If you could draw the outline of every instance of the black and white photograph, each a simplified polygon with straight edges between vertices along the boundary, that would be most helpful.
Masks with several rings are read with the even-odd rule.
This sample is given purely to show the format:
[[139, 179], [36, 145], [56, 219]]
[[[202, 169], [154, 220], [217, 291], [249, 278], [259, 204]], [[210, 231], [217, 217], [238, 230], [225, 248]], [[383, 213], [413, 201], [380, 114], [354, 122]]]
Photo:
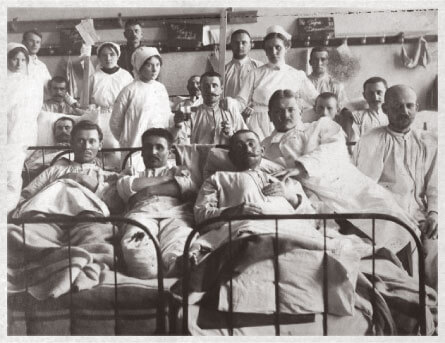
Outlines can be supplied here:
[[240, 336], [261, 336], [261, 342], [273, 336], [293, 336], [300, 341], [317, 341], [322, 336], [349, 336], [346, 341], [364, 340], [361, 336], [439, 336], [444, 323], [440, 307], [440, 237], [445, 225], [439, 220], [445, 201], [439, 196], [440, 140], [444, 108], [439, 96], [444, 73], [441, 67], [444, 7], [439, 1], [366, 2], [362, 1], [204, 1], [140, 1], [86, 2], [85, 1], [6, 1], [2, 6], [3, 80], [1, 152], [2, 167], [1, 234], [2, 336], [8, 343], [51, 336], [129, 336], [139, 339], [154, 336]]

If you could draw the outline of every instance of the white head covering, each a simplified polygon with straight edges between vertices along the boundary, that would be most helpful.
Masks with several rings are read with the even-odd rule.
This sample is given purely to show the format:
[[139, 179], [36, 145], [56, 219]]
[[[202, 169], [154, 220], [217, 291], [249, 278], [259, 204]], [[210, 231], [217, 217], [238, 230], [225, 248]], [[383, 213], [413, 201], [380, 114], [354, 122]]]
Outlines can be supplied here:
[[292, 35], [285, 31], [283, 27], [279, 25], [271, 25], [266, 31], [266, 35], [270, 33], [279, 33], [283, 35], [287, 40], [291, 40], [292, 36]]
[[113, 46], [116, 50], [118, 58], [119, 58], [121, 53], [120, 50], [120, 46], [117, 44], [113, 42], [105, 42], [101, 44], [100, 44], [97, 49], [97, 55], [99, 55], [100, 51], [104, 46], [109, 45]]
[[12, 50], [19, 47], [24, 48], [28, 53], [28, 50], [25, 45], [24, 45], [20, 43], [16, 43], [12, 42], [7, 44], [7, 53], [8, 53]]
[[131, 57], [131, 62], [133, 66], [133, 72], [135, 76], [139, 77], [139, 71], [141, 67], [142, 67], [146, 60], [153, 56], [156, 56], [161, 57], [161, 56], [156, 48], [152, 47], [138, 47], [133, 53]]

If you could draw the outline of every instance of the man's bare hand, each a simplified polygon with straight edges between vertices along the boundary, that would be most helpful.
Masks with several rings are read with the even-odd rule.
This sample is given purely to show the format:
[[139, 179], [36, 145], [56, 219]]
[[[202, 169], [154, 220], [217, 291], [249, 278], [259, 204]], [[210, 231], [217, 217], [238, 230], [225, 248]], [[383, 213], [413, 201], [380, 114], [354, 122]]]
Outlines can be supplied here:
[[253, 108], [249, 107], [246, 107], [241, 113], [242, 116], [245, 121], [251, 116], [254, 112]]
[[281, 196], [286, 197], [285, 183], [283, 182], [275, 182], [265, 186], [262, 190], [263, 194], [267, 196]]
[[273, 176], [279, 179], [283, 182], [286, 182], [287, 179], [292, 177], [293, 178], [298, 179], [306, 176], [306, 171], [301, 167], [297, 166], [296, 168], [289, 168], [282, 171], [279, 171], [273, 174]]
[[241, 215], [254, 214], [252, 215], [258, 214], [262, 214], [263, 212], [262, 208], [259, 206], [253, 203], [247, 202], [243, 202], [242, 204], [228, 208], [221, 213], [221, 215], [228, 216], [234, 216]]
[[434, 240], [438, 238], [438, 213], [434, 211], [431, 212], [430, 211], [424, 223], [422, 224], [421, 229], [426, 238], [432, 239]]

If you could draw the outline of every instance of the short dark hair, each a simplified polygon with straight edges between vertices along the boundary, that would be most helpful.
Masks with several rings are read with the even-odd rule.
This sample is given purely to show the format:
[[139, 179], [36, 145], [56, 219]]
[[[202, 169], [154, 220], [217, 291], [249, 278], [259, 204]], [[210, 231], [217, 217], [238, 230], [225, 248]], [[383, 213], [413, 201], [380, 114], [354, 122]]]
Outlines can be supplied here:
[[68, 86], [68, 81], [65, 77], [61, 76], [54, 76], [49, 82], [49, 84], [50, 88], [53, 82], [56, 83], [65, 83], [66, 86]]
[[327, 52], [329, 55], [329, 52], [327, 48], [326, 47], [318, 46], [319, 47], [315, 47], [311, 50], [310, 55], [310, 60], [312, 59], [313, 55], [314, 54], [318, 52]]
[[202, 81], [205, 77], [218, 77], [220, 81], [221, 85], [222, 85], [223, 80], [221, 75], [218, 72], [214, 71], [208, 71], [201, 75], [200, 79], [201, 83]]
[[384, 84], [385, 88], [388, 88], [388, 85], [386, 80], [381, 77], [375, 76], [377, 77], [372, 77], [366, 80], [363, 85], [363, 90], [365, 90], [366, 86], [366, 85], [371, 84], [380, 83], [380, 82]]
[[201, 76], [196, 74], [191, 76], [190, 76], [187, 81], [187, 85], [193, 78], [197, 77], [200, 77], [201, 79]]
[[73, 118], [65, 116], [58, 118], [53, 124], [53, 133], [55, 132], [56, 126], [58, 122], [67, 120], [70, 121], [71, 121], [73, 128], [75, 124], [75, 120]]
[[128, 19], [125, 23], [125, 29], [129, 27], [129, 26], [133, 26], [138, 25], [142, 28], [141, 22], [138, 19], [134, 18], [130, 18], [132, 19]]
[[246, 34], [251, 40], [251, 37], [248, 31], [243, 29], [239, 29], [235, 31], [231, 34], [231, 41], [235, 35], [244, 34]]
[[276, 90], [272, 95], [269, 100], [268, 106], [269, 112], [274, 104], [280, 100], [286, 98], [294, 98], [298, 100], [298, 99], [296, 95], [292, 90], [288, 89], [281, 90], [280, 88], [280, 90]]
[[71, 139], [73, 139], [79, 131], [86, 130], [95, 130], [98, 132], [99, 140], [102, 141], [103, 139], [103, 133], [99, 125], [89, 120], [84, 120], [77, 122], [73, 127], [71, 133]]
[[19, 46], [11, 50], [7, 53], [7, 59], [10, 60], [15, 57], [18, 53], [22, 52], [25, 56], [27, 63], [29, 63], [29, 53], [27, 49]]
[[37, 35], [41, 39], [43, 38], [42, 34], [38, 31], [34, 29], [33, 30], [29, 30], [24, 32], [22, 38], [23, 41], [25, 41], [28, 35], [31, 34]]
[[329, 92], [323, 92], [318, 95], [315, 101], [315, 105], [316, 105], [318, 100], [321, 99], [326, 100], [332, 98], [334, 98], [337, 102], [338, 104], [338, 98], [335, 93]]
[[241, 129], [237, 131], [230, 137], [229, 142], [229, 147], [231, 147], [234, 145], [235, 137], [236, 137], [241, 134], [248, 133], [253, 133], [261, 144], [261, 140], [258, 134], [254, 131], [247, 129]]
[[173, 144], [174, 139], [172, 134], [167, 130], [163, 128], [150, 128], [144, 132], [141, 138], [142, 145], [144, 141], [144, 140], [152, 136], [160, 137], [165, 138], [167, 142], [169, 147]]
[[277, 32], [272, 32], [268, 34], [267, 34], [264, 39], [263, 42], [263, 49], [265, 49], [266, 43], [269, 40], [275, 38], [281, 39], [283, 42], [285, 47], [288, 48], [291, 46], [291, 42], [282, 34]]

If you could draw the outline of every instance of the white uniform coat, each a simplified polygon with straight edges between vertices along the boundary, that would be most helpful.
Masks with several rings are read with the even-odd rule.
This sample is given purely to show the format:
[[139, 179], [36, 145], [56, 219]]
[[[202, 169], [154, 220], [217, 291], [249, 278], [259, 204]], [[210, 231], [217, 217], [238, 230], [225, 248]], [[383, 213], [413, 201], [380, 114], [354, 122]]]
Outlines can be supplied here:
[[159, 128], [168, 128], [172, 120], [172, 114], [170, 108], [168, 95], [165, 86], [156, 80], [152, 80], [146, 83], [140, 80], [135, 80], [124, 88], [120, 93], [114, 105], [110, 120], [110, 128], [113, 135], [119, 142], [121, 147], [137, 147], [141, 146], [141, 136], [147, 129], [156, 127]]
[[254, 131], [263, 139], [271, 134], [273, 130], [273, 125], [270, 121], [268, 114], [268, 103], [271, 96], [276, 90], [283, 89], [289, 89], [297, 93], [297, 96], [302, 99], [312, 107], [318, 94], [314, 86], [303, 71], [294, 68], [286, 64], [278, 65], [274, 65], [269, 63], [252, 70], [242, 82], [242, 87], [236, 98], [239, 102], [241, 111], [248, 106], [253, 106], [254, 112], [247, 120], [247, 126]]

